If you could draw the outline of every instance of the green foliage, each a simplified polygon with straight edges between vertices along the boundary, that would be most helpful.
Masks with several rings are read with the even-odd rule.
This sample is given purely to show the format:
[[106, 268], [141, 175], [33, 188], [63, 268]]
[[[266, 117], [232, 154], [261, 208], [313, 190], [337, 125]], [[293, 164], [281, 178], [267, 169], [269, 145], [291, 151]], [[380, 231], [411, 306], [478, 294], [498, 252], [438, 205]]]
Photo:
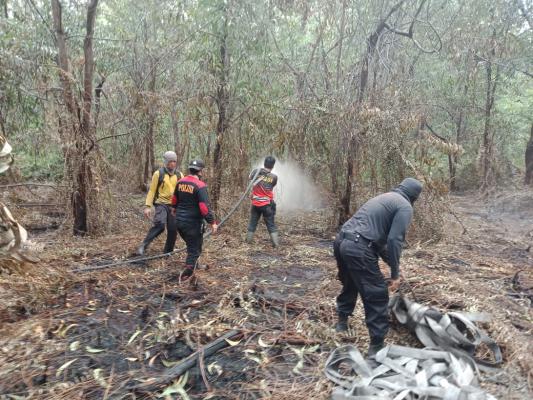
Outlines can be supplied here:
[[[225, 72], [228, 95], [228, 131], [224, 144], [224, 161], [228, 175], [243, 173], [250, 161], [269, 153], [292, 158], [311, 171], [326, 188], [338, 196], [346, 180], [349, 138], [357, 137], [357, 181], [375, 190], [385, 188], [408, 172], [448, 180], [448, 153], [416, 128], [422, 117], [444, 141], [461, 145], [464, 151], [458, 158], [458, 175], [474, 181], [485, 119], [486, 65], [490, 57], [498, 80], [490, 135], [494, 145], [494, 163], [523, 166], [523, 147], [528, 136], [533, 102], [531, 78], [519, 71], [527, 71], [533, 57], [532, 30], [512, 2], [475, 1], [424, 2], [423, 9], [413, 25], [414, 39], [392, 32], [408, 30], [420, 1], [408, 0], [388, 20], [389, 28], [382, 31], [369, 64], [369, 78], [364, 108], [377, 111], [371, 116], [364, 116], [358, 100], [362, 61], [368, 49], [367, 39], [397, 1], [354, 1], [150, 0], [112, 0], [100, 1], [95, 28], [95, 85], [104, 82], [97, 125], [98, 148], [110, 164], [128, 163], [128, 174], [138, 175], [147, 159], [148, 132], [153, 128], [155, 161], [178, 140], [183, 157], [212, 157], [219, 109], [216, 102], [221, 72]], [[0, 110], [7, 137], [16, 142], [24, 176], [45, 179], [61, 179], [63, 165], [58, 134], [57, 110], [61, 104], [49, 2], [8, 2], [8, 18], [0, 19]], [[72, 72], [78, 82], [82, 73], [85, 4], [62, 1]], [[225, 34], [229, 70], [221, 71], [220, 43]], [[438, 34], [443, 47], [439, 52], [421, 52], [420, 47], [438, 49]]]
[[48, 181], [60, 181], [63, 176], [63, 168], [64, 160], [61, 152], [51, 149], [48, 151], [37, 154], [23, 153], [15, 154], [15, 165], [19, 170], [24, 178], [39, 181], [39, 180]]

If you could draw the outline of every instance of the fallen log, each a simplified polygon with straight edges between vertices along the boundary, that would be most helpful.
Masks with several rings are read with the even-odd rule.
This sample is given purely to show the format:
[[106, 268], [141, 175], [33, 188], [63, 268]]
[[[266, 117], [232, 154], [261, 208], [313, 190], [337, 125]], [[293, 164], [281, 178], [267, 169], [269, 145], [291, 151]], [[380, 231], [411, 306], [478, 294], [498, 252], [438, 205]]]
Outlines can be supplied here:
[[160, 386], [168, 383], [182, 375], [187, 371], [195, 366], [201, 357], [207, 357], [215, 353], [219, 350], [229, 345], [227, 341], [241, 334], [241, 330], [231, 330], [222, 336], [200, 348], [195, 352], [190, 355], [178, 364], [167, 370], [164, 374], [160, 375], [156, 378], [151, 379], [139, 384], [133, 385], [127, 389], [144, 392], [157, 390]]
[[4, 189], [5, 188], [19, 187], [34, 186], [48, 187], [56, 189], [59, 187], [63, 187], [62, 188], [66, 187], [65, 185], [61, 185], [42, 183], [29, 182], [25, 182], [23, 183], [18, 183], [1, 185], [0, 184], [0, 188]]
[[50, 230], [54, 230], [59, 228], [60, 226], [60, 224], [56, 223], [52, 223], [52, 224], [41, 226], [34, 226], [32, 225], [26, 226], [27, 231], [32, 232], [40, 232]]
[[40, 207], [61, 207], [62, 205], [63, 204], [55, 203], [15, 203], [17, 204], [13, 204], [13, 207], [25, 208]]

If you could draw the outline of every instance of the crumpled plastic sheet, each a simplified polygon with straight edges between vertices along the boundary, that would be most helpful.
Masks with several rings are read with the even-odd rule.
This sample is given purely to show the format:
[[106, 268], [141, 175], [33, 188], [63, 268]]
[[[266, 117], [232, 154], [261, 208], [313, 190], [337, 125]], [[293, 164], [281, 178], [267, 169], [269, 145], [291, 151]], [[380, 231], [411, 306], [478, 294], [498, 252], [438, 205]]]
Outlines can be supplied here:
[[[27, 232], [13, 217], [8, 208], [0, 202], [0, 259], [5, 258], [3, 259], [9, 258], [17, 260], [33, 261], [33, 259], [27, 255], [21, 250], [22, 246], [27, 239]], [[0, 173], [7, 171], [13, 162], [13, 159], [11, 155], [12, 148], [3, 136], [0, 134]]]
[[497, 400], [493, 396], [485, 392], [477, 386], [477, 376], [474, 369], [467, 360], [455, 356], [449, 352], [436, 349], [419, 349], [393, 345], [387, 346], [377, 353], [375, 362], [371, 365], [363, 357], [356, 347], [352, 345], [347, 345], [336, 349], [331, 353], [326, 363], [325, 375], [338, 386], [332, 392], [332, 400], [383, 400], [387, 399], [394, 400], [434, 399], [451, 400]]

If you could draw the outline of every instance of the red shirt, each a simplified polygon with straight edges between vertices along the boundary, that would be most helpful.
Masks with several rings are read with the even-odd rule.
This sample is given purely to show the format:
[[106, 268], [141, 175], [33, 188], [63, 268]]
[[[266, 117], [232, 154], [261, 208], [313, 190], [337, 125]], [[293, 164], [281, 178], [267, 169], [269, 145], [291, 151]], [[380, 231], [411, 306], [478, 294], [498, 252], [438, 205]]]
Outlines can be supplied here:
[[[271, 204], [273, 200], [274, 196], [273, 190], [277, 183], [277, 176], [266, 169], [265, 168], [261, 168], [257, 177], [255, 180], [255, 183], [252, 190], [252, 205], [259, 207]], [[249, 179], [253, 179], [258, 169], [254, 169], [250, 174]]]

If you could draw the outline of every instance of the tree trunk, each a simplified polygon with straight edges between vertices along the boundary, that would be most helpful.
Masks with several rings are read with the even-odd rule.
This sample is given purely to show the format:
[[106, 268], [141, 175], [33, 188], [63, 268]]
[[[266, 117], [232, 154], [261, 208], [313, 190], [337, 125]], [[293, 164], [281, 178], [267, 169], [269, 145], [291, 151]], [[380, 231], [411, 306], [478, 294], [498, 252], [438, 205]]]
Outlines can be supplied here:
[[[458, 112], [456, 122], [455, 142], [458, 146], [461, 144], [466, 127], [465, 114], [465, 109], [467, 98], [469, 86], [468, 85], [469, 75], [467, 74], [463, 89], [462, 100], [458, 110], [456, 111]], [[449, 161], [450, 183], [450, 191], [453, 192], [457, 190], [457, 165], [459, 161], [459, 154], [452, 154], [448, 156]]]
[[336, 67], [336, 75], [335, 88], [337, 92], [339, 92], [339, 88], [341, 72], [341, 67], [342, 51], [343, 41], [345, 33], [345, 16], [346, 12], [347, 4], [346, 0], [343, 0], [342, 5], [342, 9], [340, 25], [339, 30], [339, 42], [337, 54]]
[[2, 134], [2, 136], [7, 137], [6, 131], [5, 128], [5, 120], [2, 113], [2, 111], [0, 108], [0, 134]]
[[365, 55], [364, 55], [361, 63], [360, 80], [358, 99], [358, 103], [362, 103], [368, 83], [369, 65], [374, 55], [379, 38], [382, 33], [387, 27], [387, 21], [393, 13], [395, 13], [403, 4], [406, 0], [401, 0], [392, 7], [387, 15], [379, 22], [374, 31], [367, 39], [367, 47]]
[[482, 142], [481, 157], [481, 171], [482, 175], [481, 190], [485, 193], [493, 183], [494, 177], [492, 171], [492, 148], [493, 144], [490, 138], [491, 128], [491, 119], [495, 98], [495, 94], [499, 77], [499, 73], [500, 67], [497, 65], [495, 75], [493, 78], [493, 68], [492, 61], [495, 57], [496, 35], [496, 31], [494, 28], [491, 40], [491, 44], [490, 57], [485, 66], [486, 76], [486, 93], [484, 126]]
[[91, 113], [92, 106], [94, 65], [93, 48], [93, 34], [98, 0], [91, 0], [87, 6], [86, 35], [84, 41], [84, 60], [82, 106], [80, 106], [73, 93], [72, 84], [73, 77], [69, 70], [69, 57], [66, 42], [66, 36], [62, 24], [62, 7], [59, 0], [51, 0], [54, 30], [56, 35], [58, 54], [57, 60], [59, 76], [62, 87], [62, 95], [68, 116], [60, 128], [60, 134], [67, 138], [65, 153], [66, 157], [65, 164], [66, 179], [70, 182], [73, 218], [73, 233], [78, 236], [96, 232], [100, 229], [102, 220], [99, 216], [98, 181], [99, 183], [96, 149], [96, 140], [95, 129]]
[[150, 67], [150, 71], [149, 96], [148, 101], [145, 101], [145, 106], [147, 110], [147, 114], [148, 121], [145, 139], [145, 160], [143, 181], [146, 183], [150, 182], [155, 166], [154, 141], [154, 134], [156, 118], [155, 93], [156, 95], [156, 66], [151, 63]]
[[526, 165], [525, 174], [525, 185], [533, 185], [533, 122], [531, 126], [530, 138], [526, 148], [525, 155], [525, 167]]
[[[359, 90], [357, 98], [357, 102], [360, 108], [363, 103], [367, 89], [370, 64], [376, 50], [376, 47], [380, 36], [387, 27], [387, 21], [403, 4], [406, 0], [400, 0], [391, 8], [385, 17], [381, 19], [372, 33], [367, 39], [367, 48], [361, 62], [361, 68], [359, 76]], [[354, 166], [356, 161], [357, 153], [356, 138], [350, 137], [348, 145], [348, 149], [346, 161], [346, 175], [344, 192], [340, 202], [339, 224], [341, 224], [351, 216], [351, 202]]]
[[182, 148], [183, 144], [180, 138], [179, 120], [177, 108], [177, 103], [171, 110], [171, 118], [173, 134], [174, 142], [174, 150], [177, 156], [177, 168], [179, 169], [181, 168], [182, 160], [183, 149]]
[[[458, 154], [448, 154], [449, 167], [450, 191], [453, 192], [457, 190], [457, 184], [456, 180], [457, 170], [457, 166], [459, 159]], [[458, 114], [456, 122], [456, 135], [455, 142], [459, 145], [464, 130], [463, 125], [464, 127], [463, 119], [464, 121], [464, 107], [461, 107]], [[465, 89], [467, 86], [465, 83]]]
[[94, 106], [95, 104], [94, 122], [95, 130], [97, 125], [99, 117], [100, 111], [101, 99], [101, 95], [103, 91], [103, 86], [105, 82], [106, 78], [104, 77], [103, 76], [100, 82], [95, 89], [95, 97]]
[[491, 153], [491, 144], [489, 139], [490, 131], [491, 116], [492, 104], [491, 100], [492, 74], [492, 67], [491, 63], [487, 63], [486, 68], [486, 96], [484, 116], [484, 127], [482, 140], [481, 159], [481, 173], [482, 183], [481, 187], [484, 192], [490, 185], [491, 176], [490, 175], [491, 159], [490, 161]]
[[356, 159], [356, 154], [357, 148], [356, 144], [356, 140], [353, 136], [349, 141], [347, 152], [346, 175], [346, 181], [345, 188], [343, 196], [340, 201], [341, 205], [341, 212], [339, 216], [339, 226], [343, 224], [346, 220], [350, 218], [351, 214], [351, 197], [352, 191], [354, 170]]
[[222, 33], [220, 37], [219, 53], [220, 57], [218, 69], [218, 85], [217, 89], [216, 102], [218, 109], [218, 119], [216, 129], [215, 147], [213, 153], [213, 181], [211, 189], [211, 204], [216, 215], [218, 215], [218, 208], [223, 170], [222, 165], [222, 154], [223, 144], [228, 126], [228, 115], [229, 95], [227, 86], [227, 82], [229, 69], [229, 56], [227, 50], [228, 9], [224, 8], [224, 24]]

